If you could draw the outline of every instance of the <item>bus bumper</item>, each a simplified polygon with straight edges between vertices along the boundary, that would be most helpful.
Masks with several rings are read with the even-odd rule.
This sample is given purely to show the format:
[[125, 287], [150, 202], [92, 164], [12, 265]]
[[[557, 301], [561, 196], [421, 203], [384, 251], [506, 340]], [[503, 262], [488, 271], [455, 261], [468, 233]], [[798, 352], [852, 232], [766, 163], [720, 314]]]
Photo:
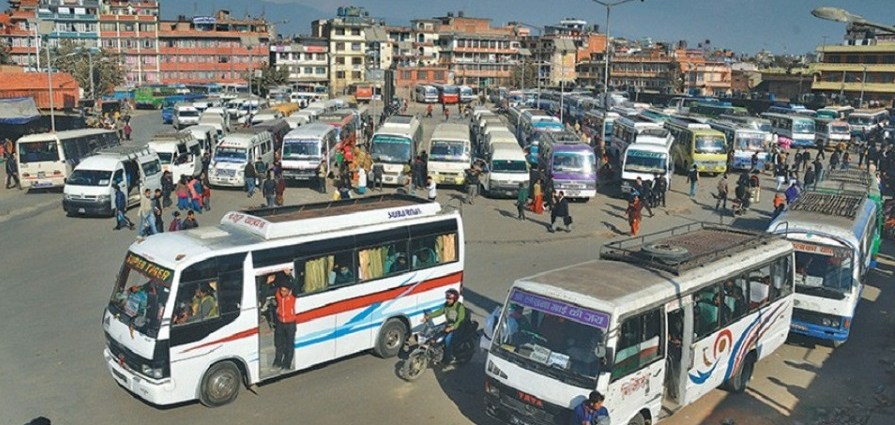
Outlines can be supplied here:
[[[791, 323], [790, 331], [791, 333], [805, 336], [817, 339], [834, 341], [835, 342], [843, 342], [847, 340], [849, 335], [849, 328], [837, 328], [825, 326], [798, 320], [794, 317]], [[847, 318], [842, 318], [845, 320], [851, 320]]]
[[697, 171], [701, 173], [723, 173], [727, 171], [727, 163], [720, 161], [696, 161]]
[[159, 405], [168, 405], [191, 400], [193, 398], [184, 398], [175, 392], [176, 388], [174, 381], [170, 378], [155, 380], [132, 372], [120, 364], [112, 355], [107, 347], [103, 352], [104, 359], [111, 375], [116, 382], [130, 392], [152, 404]]
[[437, 172], [430, 172], [430, 173], [437, 185], [464, 185], [465, 181], [465, 176], [461, 173]]
[[113, 210], [111, 206], [111, 201], [107, 200], [103, 202], [99, 202], [86, 200], [67, 199], [63, 199], [62, 204], [63, 209], [66, 213], [71, 214], [109, 216], [113, 214]]
[[[527, 403], [518, 398], [519, 392], [498, 383], [490, 377], [486, 377], [485, 388], [485, 395], [486, 413], [490, 416], [506, 423], [520, 425], [549, 425], [569, 423], [571, 418], [571, 410], [566, 409], [551, 405], [545, 402], [533, 400]], [[539, 402], [543, 406], [538, 406]]]

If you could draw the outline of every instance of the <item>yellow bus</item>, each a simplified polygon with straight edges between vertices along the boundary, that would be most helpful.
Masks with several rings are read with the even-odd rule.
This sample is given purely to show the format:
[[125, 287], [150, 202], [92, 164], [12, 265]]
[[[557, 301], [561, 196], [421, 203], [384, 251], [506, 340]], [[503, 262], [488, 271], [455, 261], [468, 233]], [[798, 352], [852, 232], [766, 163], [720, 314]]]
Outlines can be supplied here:
[[727, 172], [727, 155], [729, 150], [724, 133], [712, 129], [709, 125], [695, 119], [684, 117], [675, 117], [665, 122], [665, 126], [669, 131], [674, 139], [671, 151], [675, 168], [678, 172], [685, 173], [695, 164], [699, 173], [717, 174]]
[[283, 117], [287, 117], [296, 111], [299, 110], [299, 106], [297, 103], [287, 102], [286, 103], [282, 103], [274, 105], [270, 108], [277, 110], [282, 113]]

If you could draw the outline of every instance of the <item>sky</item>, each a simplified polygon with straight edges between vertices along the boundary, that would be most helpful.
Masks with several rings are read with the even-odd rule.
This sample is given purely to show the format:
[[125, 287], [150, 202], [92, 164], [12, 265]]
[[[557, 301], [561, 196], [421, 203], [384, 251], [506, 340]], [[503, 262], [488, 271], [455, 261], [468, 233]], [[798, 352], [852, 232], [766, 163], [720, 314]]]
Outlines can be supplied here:
[[[826, 40], [828, 44], [841, 43], [846, 24], [821, 20], [812, 16], [809, 11], [820, 6], [840, 7], [860, 16], [886, 24], [895, 24], [891, 0], [636, 0], [612, 9], [610, 35], [631, 38], [650, 37], [654, 40], [674, 41], [687, 40], [692, 47], [708, 39], [714, 48], [728, 48], [740, 53], [752, 54], [764, 49], [780, 54], [801, 54], [813, 51]], [[607, 9], [589, 0], [356, 0], [352, 3], [348, 0], [205, 0], [177, 1], [165, 0], [161, 5], [163, 19], [174, 19], [177, 15], [196, 16], [212, 15], [215, 10], [228, 8], [234, 16], [265, 16], [276, 23], [280, 34], [308, 34], [311, 20], [335, 16], [337, 7], [351, 4], [366, 7], [371, 16], [384, 19], [387, 23], [401, 25], [415, 18], [429, 18], [463, 10], [467, 17], [488, 17], [497, 25], [512, 21], [538, 26], [556, 23], [565, 16], [587, 20], [589, 25], [597, 24], [604, 30]]]

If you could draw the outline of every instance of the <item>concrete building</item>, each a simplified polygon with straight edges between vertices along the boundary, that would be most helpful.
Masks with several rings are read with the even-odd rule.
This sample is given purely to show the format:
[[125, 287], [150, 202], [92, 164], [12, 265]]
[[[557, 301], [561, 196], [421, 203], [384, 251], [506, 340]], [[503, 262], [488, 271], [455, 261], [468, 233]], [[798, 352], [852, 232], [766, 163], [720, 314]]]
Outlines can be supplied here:
[[441, 64], [447, 66], [455, 84], [463, 84], [475, 87], [493, 87], [509, 85], [512, 69], [519, 64], [520, 37], [528, 34], [527, 29], [521, 29], [515, 26], [493, 27], [489, 18], [466, 18], [461, 10], [456, 16], [452, 13], [434, 19], [438, 21], [436, 26]]
[[659, 45], [652, 48], [624, 55], [614, 55], [610, 62], [610, 86], [618, 89], [638, 92], [673, 93], [676, 76], [676, 66], [666, 47]]
[[816, 71], [813, 78], [812, 90], [832, 97], [842, 97], [857, 102], [862, 98], [866, 102], [871, 100], [891, 104], [895, 96], [895, 34], [885, 34], [875, 29], [851, 24], [847, 29], [843, 44], [819, 46], [817, 50], [820, 55], [820, 62], [814, 66]]
[[50, 21], [55, 24], [53, 32], [47, 36], [48, 41], [50, 46], [59, 46], [61, 40], [68, 40], [87, 48], [99, 48], [99, 22], [98, 17], [100, 10], [100, 0], [38, 0], [37, 19], [44, 21]]
[[298, 37], [289, 41], [276, 43], [270, 46], [270, 63], [278, 68], [285, 68], [289, 70], [289, 82], [294, 84], [327, 86], [329, 82], [329, 68], [328, 41], [322, 38], [304, 37]]
[[159, 4], [157, 0], [141, 0], [137, 1], [119, 0], [107, 0], [101, 5], [99, 19], [101, 46], [104, 50], [118, 55], [119, 60], [126, 72], [125, 81], [127, 86], [135, 86], [160, 83], [159, 28]]
[[537, 81], [531, 81], [532, 86], [539, 84], [544, 87], [555, 87], [560, 86], [561, 82], [574, 83], [576, 79], [577, 48], [573, 39], [556, 35], [546, 35], [542, 36], [529, 36], [521, 40], [521, 46], [530, 52], [530, 56], [525, 62], [534, 63], [539, 70]]
[[[271, 29], [265, 20], [252, 18], [240, 19], [231, 17], [228, 11], [222, 10], [214, 16], [187, 18], [182, 16], [176, 21], [159, 21], [159, 44], [161, 83], [166, 84], [178, 83], [199, 84], [213, 83], [236, 84], [247, 84], [250, 70], [256, 70], [264, 66], [269, 57], [269, 45]], [[244, 41], [250, 41], [256, 45], [246, 45]]]
[[10, 0], [8, 12], [0, 15], [0, 33], [9, 47], [10, 58], [15, 63], [26, 68], [36, 69], [42, 60], [39, 55], [39, 39], [37, 35], [37, 26], [35, 22], [38, 0]]
[[731, 69], [729, 63], [713, 58], [707, 58], [703, 49], [675, 49], [674, 58], [679, 66], [680, 80], [677, 88], [687, 94], [697, 96], [712, 96], [729, 95], [731, 91]]
[[329, 43], [329, 85], [331, 94], [344, 94], [352, 84], [364, 82], [367, 65], [367, 41], [366, 30], [376, 22], [363, 7], [339, 7], [336, 18], [312, 21], [312, 32], [314, 36], [327, 39]]

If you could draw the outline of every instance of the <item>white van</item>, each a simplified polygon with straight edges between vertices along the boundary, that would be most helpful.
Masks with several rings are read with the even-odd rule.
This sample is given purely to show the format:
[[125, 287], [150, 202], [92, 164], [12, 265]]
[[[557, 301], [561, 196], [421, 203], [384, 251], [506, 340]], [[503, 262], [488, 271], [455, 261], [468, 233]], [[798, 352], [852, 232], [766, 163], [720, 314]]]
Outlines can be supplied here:
[[297, 112], [285, 118], [285, 120], [290, 127], [293, 130], [300, 126], [310, 123], [309, 115], [299, 114], [301, 113]]
[[428, 173], [438, 185], [463, 185], [465, 181], [465, 170], [471, 165], [471, 144], [467, 126], [459, 123], [442, 123], [437, 125], [432, 134], [429, 146], [429, 152], [427, 164]]
[[651, 184], [657, 174], [665, 176], [668, 191], [671, 187], [673, 172], [673, 162], [671, 158], [671, 146], [674, 139], [670, 136], [662, 137], [640, 134], [637, 138], [635, 143], [629, 145], [625, 151], [622, 163], [622, 172], [621, 193], [630, 194], [638, 177], [645, 184]]
[[490, 146], [491, 154], [487, 162], [487, 167], [480, 180], [483, 195], [490, 197], [501, 195], [512, 197], [516, 196], [521, 182], [527, 187], [529, 182], [529, 169], [524, 152], [518, 143], [495, 143]]
[[493, 146], [503, 144], [516, 144], [518, 147], [518, 141], [514, 134], [508, 130], [505, 131], [501, 130], [495, 130], [488, 133], [483, 146], [485, 157], [489, 157], [493, 154], [492, 150]]
[[63, 191], [63, 208], [67, 215], [94, 215], [113, 216], [115, 211], [115, 190], [113, 185], [119, 185], [126, 196], [128, 206], [139, 204], [143, 189], [161, 189], [161, 178], [162, 170], [158, 155], [147, 146], [117, 146], [101, 150], [95, 155], [86, 158], [81, 161], [66, 181]]
[[211, 126], [215, 128], [219, 138], [223, 138], [224, 134], [230, 131], [230, 118], [226, 113], [222, 114], [214, 111], [205, 111], [200, 117], [198, 124]]
[[283, 113], [276, 109], [269, 108], [259, 111], [254, 115], [252, 117], [251, 125], [255, 125], [267, 121], [274, 120], [285, 117], [281, 114]]
[[299, 117], [303, 116], [307, 118], [308, 122], [315, 122], [322, 112], [322, 109], [312, 108], [308, 108], [297, 112], [291, 115], [290, 117]]
[[241, 106], [243, 102], [247, 101], [248, 99], [244, 97], [238, 97], [231, 99], [226, 103], [225, 108], [230, 118], [233, 119], [237, 118], [239, 115], [240, 106]]
[[268, 131], [249, 128], [237, 130], [229, 134], [217, 145], [209, 168], [208, 179], [211, 185], [221, 187], [241, 187], [245, 185], [244, 169], [247, 162], [253, 163], [259, 158], [267, 165], [271, 164], [273, 160], [274, 149], [271, 135]]
[[148, 143], [149, 148], [156, 152], [162, 166], [162, 171], [170, 171], [175, 181], [182, 176], [196, 176], [200, 174], [202, 169], [201, 157], [202, 151], [199, 142], [190, 131], [185, 130], [177, 132], [164, 132], [154, 135]]
[[269, 105], [268, 101], [264, 99], [253, 98], [245, 101], [239, 106], [238, 113], [238, 122], [241, 124], [245, 124], [247, 117], [256, 115], [262, 110], [268, 107]]
[[198, 141], [203, 154], [207, 152], [211, 153], [212, 149], [220, 139], [217, 127], [211, 125], [199, 124], [201, 125], [192, 126], [187, 129], [196, 139]]
[[195, 125], [199, 123], [200, 111], [191, 104], [176, 104], [174, 112], [173, 125], [175, 129], [179, 130], [191, 125]]
[[338, 132], [334, 126], [320, 122], [304, 125], [287, 133], [283, 139], [281, 155], [281, 161], [284, 178], [292, 180], [310, 180], [316, 177], [316, 171], [322, 159], [327, 159], [327, 164], [331, 164], [335, 156], [338, 139]]

